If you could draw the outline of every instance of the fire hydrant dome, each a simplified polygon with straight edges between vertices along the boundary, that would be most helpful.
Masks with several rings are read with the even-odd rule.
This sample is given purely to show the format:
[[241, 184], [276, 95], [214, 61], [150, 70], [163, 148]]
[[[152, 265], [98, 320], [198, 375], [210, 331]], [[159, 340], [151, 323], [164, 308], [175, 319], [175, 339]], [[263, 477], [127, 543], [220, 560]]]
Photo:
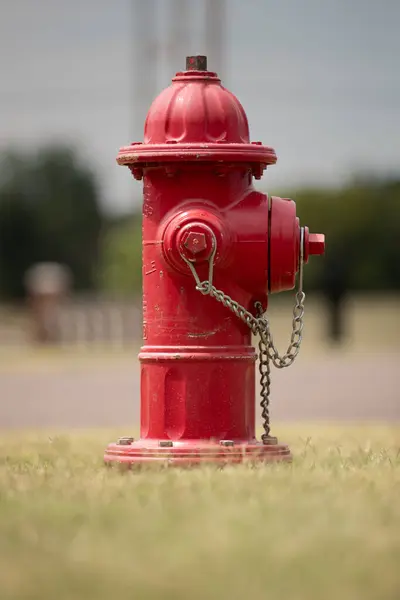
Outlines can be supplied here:
[[195, 62], [199, 57], [188, 57], [188, 71], [178, 72], [168, 87], [153, 101], [146, 118], [143, 143], [134, 143], [121, 149], [117, 159], [118, 163], [138, 166], [142, 163], [161, 163], [178, 160], [219, 160], [242, 161], [266, 165], [276, 163], [276, 156], [274, 150], [257, 142], [250, 143], [249, 127], [246, 114], [239, 100], [229, 91], [221, 85], [221, 81], [216, 73], [206, 70], [206, 63]]
[[216, 74], [207, 72], [195, 75], [190, 71], [186, 73], [180, 73], [174, 78], [171, 86], [163, 91], [155, 100], [151, 106], [145, 123], [144, 138], [144, 144], [165, 143], [195, 143], [199, 144], [216, 143], [234, 143], [249, 144], [249, 130], [247, 118], [243, 108], [238, 99], [221, 85]]

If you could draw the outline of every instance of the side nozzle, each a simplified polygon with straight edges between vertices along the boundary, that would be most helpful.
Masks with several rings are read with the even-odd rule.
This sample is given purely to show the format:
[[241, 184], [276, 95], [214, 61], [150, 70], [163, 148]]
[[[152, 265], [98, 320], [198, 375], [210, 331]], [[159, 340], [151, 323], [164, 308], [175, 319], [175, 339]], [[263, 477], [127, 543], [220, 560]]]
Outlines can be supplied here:
[[304, 262], [307, 263], [310, 256], [315, 255], [323, 255], [325, 251], [325, 235], [321, 234], [309, 233], [308, 227], [305, 227], [304, 250]]
[[325, 248], [325, 235], [323, 234], [309, 234], [309, 255], [320, 255], [324, 254]]

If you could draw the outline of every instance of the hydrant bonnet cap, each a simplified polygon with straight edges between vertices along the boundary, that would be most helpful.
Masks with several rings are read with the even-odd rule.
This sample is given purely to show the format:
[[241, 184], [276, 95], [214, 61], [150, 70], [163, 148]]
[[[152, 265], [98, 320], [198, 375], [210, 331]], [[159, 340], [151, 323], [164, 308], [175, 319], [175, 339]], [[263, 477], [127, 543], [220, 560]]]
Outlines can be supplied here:
[[117, 159], [118, 163], [137, 167], [144, 163], [162, 164], [173, 161], [217, 161], [241, 162], [266, 166], [276, 162], [276, 155], [272, 148], [250, 142], [248, 121], [244, 109], [236, 96], [222, 86], [217, 74], [207, 70], [207, 58], [203, 56], [189, 56], [187, 60], [187, 70], [176, 74], [170, 86], [162, 91], [152, 104], [146, 118], [143, 143], [137, 143], [121, 148]]

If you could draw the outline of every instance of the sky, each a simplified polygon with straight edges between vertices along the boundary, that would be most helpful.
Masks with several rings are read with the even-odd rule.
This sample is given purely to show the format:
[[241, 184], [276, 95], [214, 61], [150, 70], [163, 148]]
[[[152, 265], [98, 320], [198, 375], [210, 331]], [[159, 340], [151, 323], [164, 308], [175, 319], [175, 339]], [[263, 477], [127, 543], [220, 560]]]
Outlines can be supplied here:
[[[223, 84], [237, 96], [247, 112], [252, 139], [275, 148], [279, 161], [257, 185], [273, 193], [306, 185], [341, 185], [355, 173], [389, 174], [400, 170], [400, 0], [226, 0], [227, 11], [224, 61], [221, 67]], [[171, 0], [154, 0], [156, 7], [151, 31], [145, 21], [143, 6], [147, 0], [0, 0], [0, 148], [31, 150], [50, 142], [73, 144], [99, 177], [103, 205], [112, 212], [125, 211], [140, 202], [141, 184], [133, 180], [128, 169], [117, 166], [115, 160], [119, 147], [142, 137], [145, 108], [142, 99], [152, 80], [156, 94], [169, 84], [172, 76], [184, 66], [186, 54], [209, 54], [209, 69], [215, 68], [202, 31], [203, 0], [184, 0], [189, 24], [180, 64], [171, 64], [165, 54], [166, 43], [182, 24], [174, 22], [170, 14]], [[158, 48], [163, 57], [156, 72], [150, 48]], [[137, 72], [138, 57], [150, 76]]]

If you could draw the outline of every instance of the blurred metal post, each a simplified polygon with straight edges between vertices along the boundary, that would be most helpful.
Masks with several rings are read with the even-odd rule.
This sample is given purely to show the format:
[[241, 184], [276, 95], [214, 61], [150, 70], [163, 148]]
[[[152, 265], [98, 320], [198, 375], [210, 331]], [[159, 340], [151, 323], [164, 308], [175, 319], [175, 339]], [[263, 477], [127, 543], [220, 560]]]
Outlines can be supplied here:
[[168, 64], [168, 71], [172, 72], [186, 69], [185, 68], [184, 60], [187, 53], [190, 31], [189, 14], [189, 5], [188, 0], [171, 0], [171, 5], [169, 10], [168, 37], [166, 52]]
[[225, 0], [205, 0], [205, 42], [206, 46], [205, 51], [209, 60], [209, 70], [217, 72], [220, 76], [224, 71], [225, 63], [225, 42], [226, 20], [227, 16], [226, 11], [226, 4]]
[[157, 94], [159, 55], [159, 48], [157, 26], [158, 22], [159, 6], [158, 0], [132, 0], [133, 20], [133, 125], [132, 136], [142, 138], [143, 127], [149, 106]]

